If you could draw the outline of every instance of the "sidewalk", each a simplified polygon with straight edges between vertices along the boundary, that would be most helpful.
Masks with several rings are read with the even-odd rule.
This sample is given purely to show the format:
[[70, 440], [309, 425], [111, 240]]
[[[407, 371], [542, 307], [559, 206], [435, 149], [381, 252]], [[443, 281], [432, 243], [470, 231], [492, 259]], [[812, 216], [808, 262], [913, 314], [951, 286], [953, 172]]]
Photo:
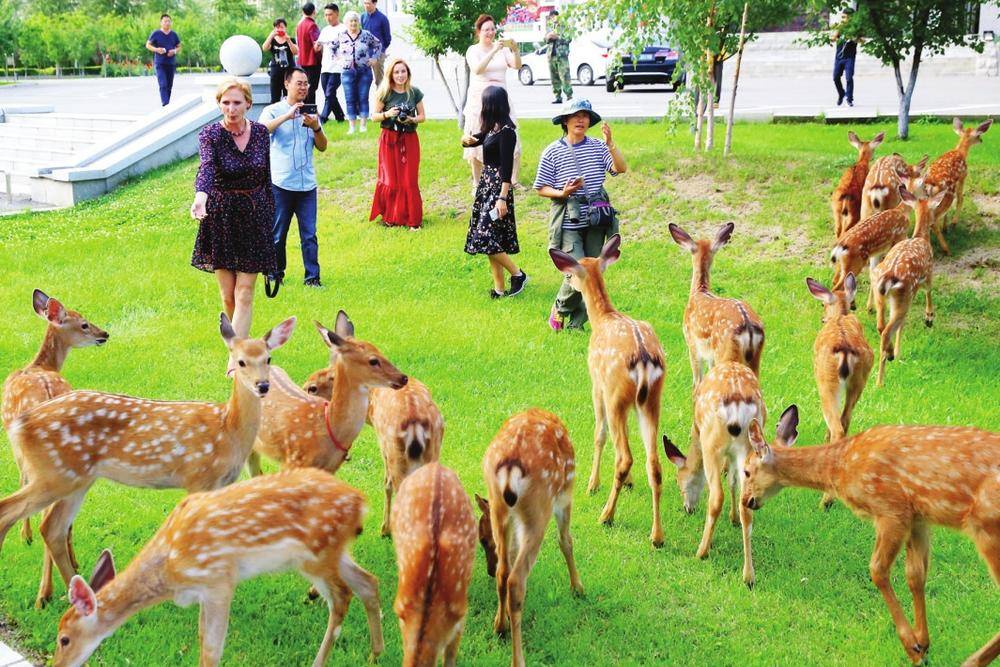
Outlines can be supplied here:
[[16, 652], [0, 640], [0, 667], [32, 667], [32, 663]]

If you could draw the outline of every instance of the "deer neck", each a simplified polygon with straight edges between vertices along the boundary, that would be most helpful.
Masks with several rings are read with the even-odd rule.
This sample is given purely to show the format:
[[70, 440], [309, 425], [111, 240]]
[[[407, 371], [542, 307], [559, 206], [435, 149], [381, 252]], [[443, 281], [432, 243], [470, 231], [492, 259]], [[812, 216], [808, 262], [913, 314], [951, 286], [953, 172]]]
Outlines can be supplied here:
[[610, 300], [603, 277], [599, 275], [588, 275], [586, 282], [584, 284], [583, 296], [589, 319], [594, 322], [609, 314], [616, 312], [616, 311]]
[[109, 635], [135, 613], [171, 597], [171, 593], [164, 574], [165, 553], [146, 554], [145, 549], [126, 569], [108, 583], [97, 593], [99, 610], [105, 636]]
[[225, 409], [224, 428], [228, 432], [237, 434], [241, 442], [247, 443], [248, 452], [253, 443], [260, 425], [261, 409], [261, 400], [259, 395], [254, 391], [248, 388], [238, 379], [234, 378], [233, 390]]
[[369, 388], [351, 377], [350, 369], [339, 359], [336, 364], [329, 408], [329, 424], [330, 432], [343, 447], [349, 447], [357, 437], [364, 425], [369, 406]]
[[922, 238], [929, 241], [930, 237], [930, 228], [933, 222], [933, 213], [921, 202], [916, 212], [916, 220], [913, 234], [913, 238]]
[[712, 257], [707, 253], [700, 253], [694, 256], [692, 279], [691, 284], [691, 294], [710, 291], [710, 269], [712, 261]]
[[867, 171], [870, 164], [871, 157], [872, 157], [871, 153], [866, 150], [860, 153], [856, 164], [857, 167], [863, 167]]
[[782, 486], [804, 487], [828, 492], [833, 489], [833, 479], [836, 468], [843, 456], [842, 446], [830, 445], [795, 448], [783, 447], [779, 445], [771, 448], [774, 459], [774, 468]]
[[69, 347], [62, 339], [56, 326], [49, 325], [40, 348], [36, 356], [31, 365], [42, 369], [60, 372], [63, 365], [68, 354]]
[[969, 151], [971, 147], [968, 137], [963, 135], [963, 136], [959, 138], [958, 144], [954, 150], [964, 159], [967, 159]]

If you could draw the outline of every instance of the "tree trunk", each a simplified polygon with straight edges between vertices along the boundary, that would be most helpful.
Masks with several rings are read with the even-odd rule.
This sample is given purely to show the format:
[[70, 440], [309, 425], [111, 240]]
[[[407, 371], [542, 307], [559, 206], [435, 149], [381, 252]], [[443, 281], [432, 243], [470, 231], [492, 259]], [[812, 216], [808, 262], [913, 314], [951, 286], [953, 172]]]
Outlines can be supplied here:
[[695, 107], [695, 122], [694, 147], [695, 151], [701, 150], [704, 107], [704, 91], [699, 88], [696, 92]]
[[913, 57], [908, 83], [901, 99], [897, 125], [899, 138], [904, 140], [908, 139], [908, 134], [910, 110], [911, 102], [917, 79], [922, 52], [922, 43], [915, 46]]
[[444, 85], [450, 101], [457, 117], [461, 117], [461, 111], [457, 103], [441, 66], [440, 61], [438, 56], [434, 56], [433, 61]]
[[727, 124], [725, 141], [724, 146], [724, 155], [728, 155], [731, 151], [732, 133], [734, 120], [735, 102], [740, 72], [742, 55], [745, 44], [745, 30], [749, 6], [749, 2], [745, 2], [741, 23], [740, 36], [736, 60], [731, 98], [727, 118]]

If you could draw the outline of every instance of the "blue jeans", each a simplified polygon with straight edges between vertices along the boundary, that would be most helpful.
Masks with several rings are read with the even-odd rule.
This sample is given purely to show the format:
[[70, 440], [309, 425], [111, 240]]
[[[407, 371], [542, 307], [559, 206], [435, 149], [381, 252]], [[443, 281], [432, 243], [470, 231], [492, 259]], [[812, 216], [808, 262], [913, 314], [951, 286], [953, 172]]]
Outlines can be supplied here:
[[158, 82], [161, 101], [162, 106], [166, 106], [170, 100], [176, 66], [173, 64], [156, 64], [155, 69]]
[[291, 191], [272, 185], [275, 207], [275, 218], [272, 233], [276, 251], [277, 267], [276, 276], [283, 278], [286, 266], [286, 242], [293, 213], [297, 220], [305, 273], [305, 280], [319, 279], [320, 273], [318, 258], [318, 242], [316, 232], [317, 208], [317, 189], [306, 191]]
[[[853, 103], [854, 97], [854, 78], [855, 58], [840, 58], [835, 60], [833, 75], [833, 79], [840, 99], [846, 98], [847, 101]], [[843, 74], [846, 79], [846, 92], [842, 85], [841, 80]]]
[[353, 69], [345, 69], [342, 75], [346, 106], [346, 113], [349, 120], [360, 118], [367, 119], [369, 115], [369, 92], [373, 77], [371, 66], [358, 66]]
[[320, 115], [320, 120], [325, 123], [332, 113], [337, 121], [344, 121], [344, 111], [337, 98], [337, 90], [341, 85], [341, 73], [337, 72], [321, 73], [321, 88], [323, 89], [325, 98], [324, 106]]

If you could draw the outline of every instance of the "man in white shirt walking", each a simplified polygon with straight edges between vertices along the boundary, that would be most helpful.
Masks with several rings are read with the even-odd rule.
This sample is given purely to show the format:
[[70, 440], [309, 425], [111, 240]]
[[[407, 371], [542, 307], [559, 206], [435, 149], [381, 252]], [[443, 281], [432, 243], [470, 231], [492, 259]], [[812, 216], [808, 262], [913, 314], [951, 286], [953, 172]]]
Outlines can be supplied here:
[[332, 113], [338, 123], [345, 121], [345, 115], [337, 97], [337, 90], [341, 84], [342, 68], [334, 54], [334, 46], [345, 27], [339, 20], [339, 8], [337, 4], [331, 3], [324, 6], [324, 16], [328, 24], [321, 31], [314, 48], [318, 51], [322, 50], [322, 59], [320, 85], [323, 91], [325, 100], [323, 109], [319, 116], [321, 122], [325, 123]]

